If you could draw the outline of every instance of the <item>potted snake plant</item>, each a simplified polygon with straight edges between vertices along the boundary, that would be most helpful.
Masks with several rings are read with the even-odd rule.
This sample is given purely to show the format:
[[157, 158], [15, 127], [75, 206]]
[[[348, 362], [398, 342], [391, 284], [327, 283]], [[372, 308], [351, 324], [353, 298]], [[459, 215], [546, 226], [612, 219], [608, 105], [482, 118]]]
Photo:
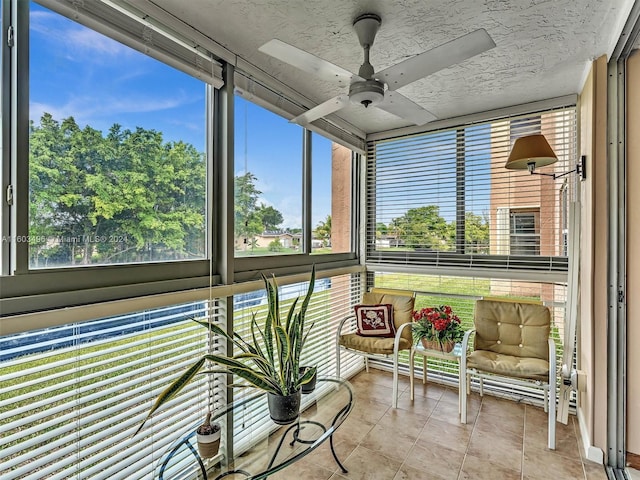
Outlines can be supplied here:
[[[250, 336], [246, 339], [236, 333], [230, 335], [218, 326], [196, 318], [195, 321], [215, 334], [230, 340], [237, 349], [238, 353], [231, 357], [215, 354], [207, 354], [201, 357], [160, 394], [145, 419], [136, 432], [136, 435], [154, 412], [172, 398], [198, 374], [224, 373], [237, 375], [250, 385], [266, 391], [271, 418], [275, 423], [282, 424], [292, 423], [298, 418], [301, 399], [301, 387], [314, 379], [316, 375], [317, 367], [300, 368], [301, 352], [313, 325], [306, 326], [306, 314], [315, 284], [315, 265], [312, 270], [308, 289], [298, 309], [299, 298], [296, 298], [286, 312], [281, 312], [278, 287], [275, 277], [269, 278], [262, 274], [268, 302], [268, 309], [263, 322], [259, 324], [256, 313], [252, 314]], [[218, 366], [212, 369], [203, 370], [208, 363]]]

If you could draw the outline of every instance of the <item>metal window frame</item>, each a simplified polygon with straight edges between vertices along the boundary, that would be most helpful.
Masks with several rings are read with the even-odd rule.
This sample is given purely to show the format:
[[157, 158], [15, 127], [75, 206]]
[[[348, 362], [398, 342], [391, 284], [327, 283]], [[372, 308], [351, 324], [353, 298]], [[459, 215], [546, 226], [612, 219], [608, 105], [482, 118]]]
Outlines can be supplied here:
[[626, 462], [626, 411], [627, 354], [626, 268], [627, 250], [626, 246], [627, 222], [626, 137], [627, 133], [626, 118], [626, 62], [640, 36], [640, 1], [636, 0], [632, 8], [608, 63], [607, 102], [607, 130], [608, 238], [607, 345], [607, 472], [610, 479], [626, 478], [625, 468]]

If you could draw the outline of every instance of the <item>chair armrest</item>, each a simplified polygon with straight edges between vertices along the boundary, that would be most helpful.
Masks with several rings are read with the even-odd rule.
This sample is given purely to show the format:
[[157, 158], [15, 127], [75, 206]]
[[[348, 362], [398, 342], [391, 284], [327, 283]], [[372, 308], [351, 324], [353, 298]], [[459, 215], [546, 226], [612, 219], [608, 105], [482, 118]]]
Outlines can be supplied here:
[[400, 340], [402, 337], [402, 333], [405, 328], [411, 328], [412, 323], [414, 322], [408, 322], [401, 325], [396, 332], [394, 342], [394, 353], [397, 353], [399, 350], [399, 346]]
[[336, 345], [339, 345], [340, 336], [342, 335], [342, 330], [344, 325], [347, 321], [348, 320], [354, 318], [355, 320], [355, 315], [352, 314], [345, 317], [341, 320], [336, 331]]
[[469, 340], [472, 334], [475, 334], [476, 330], [475, 329], [471, 329], [471, 330], [466, 331], [463, 338], [461, 347], [461, 351], [464, 355], [468, 351], [469, 345]]
[[[475, 334], [476, 330], [472, 329], [465, 332], [462, 342], [461, 348], [460, 363], [460, 374], [466, 376], [467, 362], [467, 353], [469, 349], [469, 341], [472, 334]], [[461, 383], [464, 380], [466, 383], [466, 379], [460, 378]]]

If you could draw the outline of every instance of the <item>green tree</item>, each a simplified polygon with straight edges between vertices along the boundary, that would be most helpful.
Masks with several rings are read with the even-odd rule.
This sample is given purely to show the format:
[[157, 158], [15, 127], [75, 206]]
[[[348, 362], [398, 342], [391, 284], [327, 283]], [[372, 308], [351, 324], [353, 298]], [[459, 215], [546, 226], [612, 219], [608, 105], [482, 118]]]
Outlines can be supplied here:
[[256, 184], [257, 178], [250, 172], [235, 177], [235, 239], [236, 243], [241, 243], [248, 247], [256, 236], [265, 231], [277, 229], [279, 225], [283, 222], [283, 216], [278, 210], [271, 206], [268, 206], [263, 203], [258, 205], [259, 196], [262, 192], [256, 188]]
[[478, 253], [489, 254], [489, 222], [486, 215], [477, 215], [472, 212], [465, 212], [465, 235], [466, 253]]
[[377, 222], [376, 225], [376, 238], [380, 238], [382, 235], [386, 235], [389, 231], [389, 229], [387, 225], [381, 222]]
[[30, 235], [45, 241], [31, 246], [31, 264], [38, 266], [51, 263], [62, 264], [80, 264], [162, 260], [204, 256], [204, 245], [206, 168], [203, 155], [192, 146], [183, 142], [164, 142], [161, 133], [138, 127], [135, 131], [123, 130], [117, 124], [112, 126], [105, 138], [100, 131], [87, 126], [81, 130], [72, 116], [59, 122], [45, 112], [37, 126], [32, 121], [30, 131]]
[[316, 227], [313, 233], [314, 233], [315, 238], [322, 240], [324, 246], [330, 245], [331, 239], [331, 215], [327, 215], [326, 219], [324, 221], [320, 221]]
[[410, 209], [402, 216], [392, 220], [390, 228], [392, 232], [404, 240], [406, 246], [423, 249], [438, 250], [449, 250], [453, 248], [455, 237], [455, 223], [446, 223], [446, 220], [439, 215], [439, 207], [435, 205], [429, 205], [421, 207]]
[[264, 231], [270, 231], [277, 230], [284, 220], [282, 214], [278, 210], [271, 206], [266, 206], [265, 204], [261, 204], [256, 211], [256, 215], [260, 218]]
[[283, 246], [280, 240], [278, 239], [274, 239], [276, 240], [271, 241], [268, 246], [268, 250], [271, 252], [279, 252], [283, 250]]
[[261, 218], [256, 214], [257, 210], [257, 204], [259, 196], [262, 192], [257, 189], [255, 185], [256, 177], [250, 172], [235, 177], [235, 202], [234, 206], [235, 218], [235, 232], [236, 242], [243, 241], [245, 246], [249, 244], [250, 240], [263, 231], [263, 226]]

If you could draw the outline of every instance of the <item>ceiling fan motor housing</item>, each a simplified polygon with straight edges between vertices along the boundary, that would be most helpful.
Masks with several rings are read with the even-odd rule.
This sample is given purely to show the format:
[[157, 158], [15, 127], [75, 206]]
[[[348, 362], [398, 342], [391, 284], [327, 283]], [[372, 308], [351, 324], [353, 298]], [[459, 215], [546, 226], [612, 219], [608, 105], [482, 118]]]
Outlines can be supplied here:
[[349, 90], [349, 98], [351, 102], [361, 104], [366, 107], [370, 106], [375, 106], [383, 101], [384, 97], [384, 83], [374, 79], [369, 79], [371, 80], [360, 81], [352, 83]]

